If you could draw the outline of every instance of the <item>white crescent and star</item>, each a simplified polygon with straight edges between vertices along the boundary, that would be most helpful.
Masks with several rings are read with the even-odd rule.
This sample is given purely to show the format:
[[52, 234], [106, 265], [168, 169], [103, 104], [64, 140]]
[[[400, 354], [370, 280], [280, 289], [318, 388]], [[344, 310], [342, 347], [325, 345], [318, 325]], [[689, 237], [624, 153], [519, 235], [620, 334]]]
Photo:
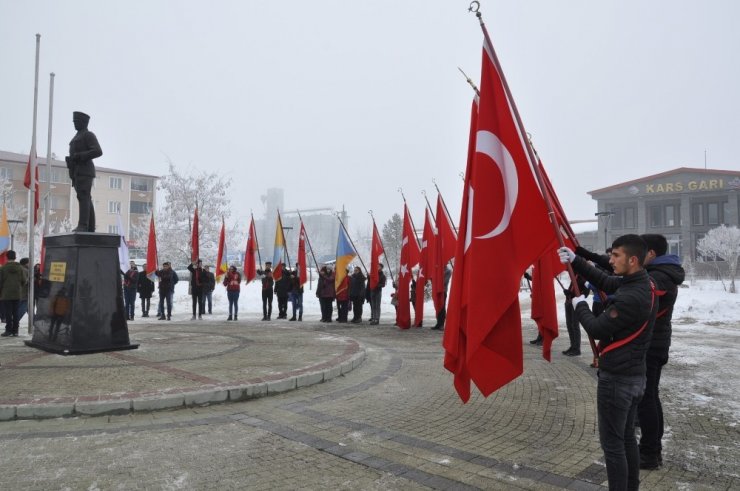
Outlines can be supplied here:
[[[476, 152], [483, 153], [492, 159], [501, 173], [504, 183], [503, 189], [504, 193], [504, 208], [501, 219], [495, 227], [485, 234], [474, 237], [478, 239], [489, 239], [495, 237], [503, 232], [508, 228], [518, 197], [518, 175], [515, 162], [509, 151], [496, 135], [489, 131], [479, 130], [476, 135]], [[470, 186], [468, 192], [467, 224], [465, 242], [465, 251], [469, 246], [472, 240], [472, 229], [474, 194], [474, 189]]]

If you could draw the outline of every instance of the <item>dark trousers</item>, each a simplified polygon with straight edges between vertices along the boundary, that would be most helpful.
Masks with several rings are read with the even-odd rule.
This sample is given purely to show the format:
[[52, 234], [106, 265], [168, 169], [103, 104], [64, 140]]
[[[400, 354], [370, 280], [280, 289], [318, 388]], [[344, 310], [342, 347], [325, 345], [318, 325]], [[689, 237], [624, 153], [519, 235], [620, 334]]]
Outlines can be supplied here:
[[263, 318], [270, 319], [271, 317], [272, 310], [273, 292], [267, 292], [263, 291], [262, 294], [263, 314]]
[[277, 295], [278, 309], [278, 314], [279, 312], [278, 318], [287, 318], [288, 300], [288, 295]]
[[580, 326], [575, 314], [571, 300], [566, 298], [565, 305], [565, 313], [566, 325], [570, 341], [570, 349], [580, 352], [581, 338]]
[[[159, 293], [159, 303], [158, 312], [160, 316], [165, 316], [165, 313], [167, 318], [171, 318], [173, 293], [171, 292], [165, 293], [161, 291]], [[166, 304], [166, 313], [165, 310], [165, 302]]]
[[659, 386], [662, 368], [668, 362], [668, 348], [660, 349], [650, 349], [647, 354], [646, 363], [647, 368], [645, 393], [638, 407], [638, 415], [641, 432], [639, 450], [642, 457], [647, 463], [656, 464], [662, 461], [662, 439], [664, 431], [664, 424], [662, 407], [659, 395]]
[[604, 453], [609, 487], [609, 491], [620, 490], [635, 490], [639, 488], [639, 452], [634, 429], [635, 418], [639, 402], [645, 389], [645, 377], [640, 375], [636, 376], [628, 376], [611, 374], [600, 370], [598, 374], [597, 401], [598, 422], [600, 442]]
[[303, 308], [303, 293], [291, 292], [289, 296], [290, 300], [292, 303], [292, 316], [295, 320], [297, 312], [299, 316], [298, 318], [302, 320]]
[[371, 313], [371, 320], [379, 321], [381, 300], [382, 296], [382, 288], [375, 289], [377, 290], [372, 290], [370, 295]]
[[204, 301], [207, 306], [207, 310], [208, 314], [212, 314], [212, 291], [209, 291], [204, 293]]
[[94, 178], [89, 176], [77, 176], [75, 182], [74, 186], [79, 205], [79, 215], [78, 228], [82, 230], [86, 229], [88, 232], [95, 232], [95, 213], [91, 193]]
[[136, 292], [135, 288], [124, 288], [124, 305], [127, 319], [133, 319], [135, 312]]
[[196, 305], [197, 307], [197, 312], [199, 316], [202, 316], [204, 312], [204, 306], [205, 300], [204, 293], [202, 288], [194, 288], [191, 290], [192, 302], [192, 314], [195, 318], [196, 314]]
[[238, 302], [240, 291], [231, 291], [227, 290], [227, 296], [229, 304], [229, 316], [232, 317], [232, 309], [235, 318], [238, 314]]
[[363, 310], [364, 298], [352, 298], [353, 321], [358, 321], [362, 319]]
[[337, 300], [338, 322], [347, 322], [348, 318], [349, 304], [350, 304], [349, 300]]
[[4, 310], [5, 320], [6, 324], [5, 331], [12, 334], [18, 334], [19, 328], [19, 323], [20, 319], [18, 314], [19, 308], [19, 300], [4, 300], [2, 305]]
[[322, 317], [321, 321], [331, 321], [333, 312], [333, 299], [329, 298], [321, 297], [319, 300], [321, 309]]
[[149, 309], [150, 311], [150, 306], [151, 298], [149, 297], [141, 297], [142, 315], [148, 315]]

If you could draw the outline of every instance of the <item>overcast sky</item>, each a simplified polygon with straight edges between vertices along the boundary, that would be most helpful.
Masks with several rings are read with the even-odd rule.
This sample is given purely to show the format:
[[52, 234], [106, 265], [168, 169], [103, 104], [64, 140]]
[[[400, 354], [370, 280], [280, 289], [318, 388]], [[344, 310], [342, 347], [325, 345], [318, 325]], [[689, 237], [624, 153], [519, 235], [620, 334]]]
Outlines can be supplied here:
[[[346, 205], [354, 227], [366, 222], [371, 208], [380, 223], [403, 208], [397, 188], [403, 188], [419, 228], [423, 219], [423, 189], [434, 199], [433, 178], [439, 185], [456, 221], [459, 214], [472, 92], [456, 68], [460, 65], [475, 81], [479, 79], [482, 37], [476, 18], [467, 12], [468, 1], [447, 0], [299, 1], [36, 1], [0, 0], [0, 150], [27, 152], [31, 143], [35, 33], [42, 33], [38, 154], [46, 155], [49, 73], [55, 72], [53, 152], [62, 158], [74, 133], [71, 112], [78, 109], [88, 113], [104, 152], [97, 165], [157, 175], [166, 175], [168, 158], [183, 170], [190, 168], [220, 172], [232, 180], [233, 220], [264, 211], [260, 198], [267, 187], [284, 187], [286, 209]], [[481, 9], [523, 118], [570, 219], [594, 218], [595, 206], [587, 191], [683, 166], [703, 168], [706, 149], [708, 168], [740, 169], [736, 148], [740, 139], [740, 1], [614, 1], [483, 1]]]

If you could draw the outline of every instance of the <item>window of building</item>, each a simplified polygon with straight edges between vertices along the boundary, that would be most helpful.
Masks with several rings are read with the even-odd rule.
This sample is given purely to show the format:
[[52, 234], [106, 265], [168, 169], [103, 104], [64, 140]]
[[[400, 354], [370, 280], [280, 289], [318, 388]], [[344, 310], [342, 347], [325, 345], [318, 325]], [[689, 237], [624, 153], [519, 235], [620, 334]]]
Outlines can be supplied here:
[[151, 191], [153, 187], [152, 179], [142, 178], [131, 178], [131, 189], [137, 191]]
[[677, 223], [676, 218], [676, 207], [673, 205], [666, 205], [664, 209], [665, 213], [665, 227], [675, 227]]
[[12, 180], [13, 178], [13, 173], [11, 168], [0, 168], [0, 178], [3, 178], [8, 180]]
[[663, 211], [662, 206], [649, 206], [649, 226], [653, 228], [658, 228], [663, 226], [663, 216], [662, 218]]
[[707, 203], [707, 225], [719, 225], [720, 221], [720, 210], [719, 203]]
[[120, 177], [115, 177], [111, 176], [110, 178], [109, 176], [109, 185], [110, 189], [122, 189], [122, 178]]
[[632, 229], [636, 228], [636, 207], [626, 207], [624, 210], [624, 229]]
[[677, 234], [665, 234], [668, 243], [668, 247], [667, 254], [674, 254], [681, 257], [681, 236]]
[[120, 214], [121, 212], [121, 202], [117, 201], [109, 201], [108, 204], [108, 213], [113, 214]]
[[108, 233], [113, 234], [119, 234], [118, 227], [117, 225], [108, 225]]
[[704, 225], [704, 203], [693, 203], [691, 208], [692, 210], [692, 225]]
[[610, 211], [612, 212], [609, 225], [611, 229], [619, 229], [623, 228], [623, 209], [619, 207], [612, 207]]
[[130, 213], [139, 214], [148, 214], [151, 209], [151, 202], [131, 201], [130, 206]]

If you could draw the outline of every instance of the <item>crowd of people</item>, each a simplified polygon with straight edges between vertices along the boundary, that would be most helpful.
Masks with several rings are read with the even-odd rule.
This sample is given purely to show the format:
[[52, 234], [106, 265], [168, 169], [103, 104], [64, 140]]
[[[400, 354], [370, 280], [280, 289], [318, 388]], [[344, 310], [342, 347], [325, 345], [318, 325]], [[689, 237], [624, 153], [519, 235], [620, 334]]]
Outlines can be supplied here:
[[[378, 325], [380, 318], [382, 291], [386, 284], [386, 277], [383, 271], [383, 265], [379, 265], [379, 280], [377, 286], [371, 289], [367, 284], [367, 278], [360, 268], [355, 266], [350, 273], [349, 267], [340, 285], [335, 285], [335, 272], [329, 263], [320, 268], [316, 291], [321, 309], [321, 322], [363, 323], [364, 302], [370, 304], [369, 324]], [[167, 261], [154, 273], [158, 279], [157, 285], [131, 261], [129, 269], [121, 273], [123, 280], [124, 309], [128, 321], [134, 320], [136, 311], [136, 297], [138, 293], [141, 303], [141, 317], [149, 317], [150, 303], [154, 291], [158, 288], [159, 300], [157, 314], [158, 320], [171, 320], [174, 289], [180, 278]], [[273, 299], [277, 298], [277, 318], [292, 321], [303, 321], [303, 289], [298, 268], [290, 268], [280, 265], [280, 276], [276, 281], [271, 262], [266, 262], [265, 267], [257, 270], [261, 288], [263, 321], [271, 321], [273, 317]], [[212, 314], [212, 295], [216, 285], [216, 278], [210, 267], [198, 259], [189, 265], [189, 293], [192, 299], [192, 320], [201, 320], [203, 316]], [[227, 321], [238, 321], [239, 299], [242, 283], [242, 274], [232, 265], [223, 276], [222, 284], [226, 290], [229, 307]], [[289, 305], [292, 316], [288, 317]]]

